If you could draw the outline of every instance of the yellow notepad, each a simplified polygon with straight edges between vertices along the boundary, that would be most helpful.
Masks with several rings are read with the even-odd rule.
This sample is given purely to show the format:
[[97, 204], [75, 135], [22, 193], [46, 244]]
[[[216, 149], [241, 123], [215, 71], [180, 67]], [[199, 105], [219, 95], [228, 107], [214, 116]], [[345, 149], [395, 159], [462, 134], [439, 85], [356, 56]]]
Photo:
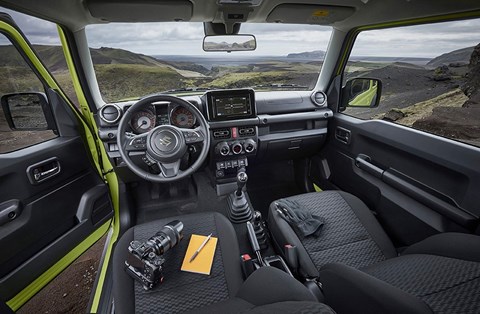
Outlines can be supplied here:
[[198, 273], [208, 275], [210, 275], [212, 265], [218, 239], [216, 237], [212, 237], [203, 248], [192, 262], [189, 261], [193, 255], [207, 237], [193, 234], [190, 240], [181, 269], [183, 271]]

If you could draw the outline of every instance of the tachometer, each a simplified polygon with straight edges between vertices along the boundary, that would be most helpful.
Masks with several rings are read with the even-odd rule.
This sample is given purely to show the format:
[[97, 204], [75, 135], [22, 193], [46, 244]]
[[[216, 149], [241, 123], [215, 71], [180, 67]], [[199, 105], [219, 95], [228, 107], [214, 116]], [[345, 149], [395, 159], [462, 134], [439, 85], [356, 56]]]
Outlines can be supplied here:
[[192, 128], [194, 125], [196, 120], [194, 115], [187, 109], [183, 107], [179, 106], [178, 105], [171, 113], [171, 121], [172, 125], [182, 128]]
[[152, 112], [148, 111], [139, 111], [134, 114], [130, 122], [132, 128], [135, 133], [145, 133], [149, 131], [155, 127], [155, 123], [156, 119], [155, 115]]

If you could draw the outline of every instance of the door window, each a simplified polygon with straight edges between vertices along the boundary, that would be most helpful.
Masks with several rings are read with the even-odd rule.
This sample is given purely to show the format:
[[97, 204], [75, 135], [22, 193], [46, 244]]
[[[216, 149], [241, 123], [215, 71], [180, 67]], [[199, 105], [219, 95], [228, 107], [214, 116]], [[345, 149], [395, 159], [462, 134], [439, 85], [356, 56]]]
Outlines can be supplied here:
[[480, 147], [480, 32], [480, 19], [467, 20], [360, 32], [357, 37], [344, 74], [344, 83], [351, 78], [360, 77], [379, 78], [382, 82], [382, 94], [378, 108], [347, 108], [343, 113], [362, 119], [378, 119], [410, 127]]
[[[0, 96], [2, 99], [2, 105], [0, 108], [0, 153], [5, 153], [13, 151], [52, 139], [58, 136], [51, 130], [46, 130], [47, 126], [47, 122], [42, 107], [41, 99], [37, 98], [34, 93], [44, 93], [45, 91], [41, 82], [25, 61], [16, 48], [5, 35], [0, 34], [0, 78]], [[5, 110], [9, 111], [12, 122], [8, 123], [8, 115]], [[37, 130], [28, 130], [29, 126], [33, 127]]]

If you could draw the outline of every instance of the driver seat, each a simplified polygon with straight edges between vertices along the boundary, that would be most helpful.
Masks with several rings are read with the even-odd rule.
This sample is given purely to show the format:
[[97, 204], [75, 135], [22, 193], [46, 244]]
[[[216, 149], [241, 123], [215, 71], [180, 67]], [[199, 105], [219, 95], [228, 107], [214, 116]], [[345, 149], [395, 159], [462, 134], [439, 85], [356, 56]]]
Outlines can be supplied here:
[[[163, 219], [135, 226], [126, 231], [117, 244], [113, 257], [113, 291], [115, 306], [115, 313], [181, 313], [185, 312], [206, 313], [223, 313], [252, 312], [256, 313], [285, 311], [290, 312], [307, 308], [317, 313], [333, 313], [329, 307], [317, 301], [307, 288], [287, 274], [271, 267], [264, 267], [256, 271], [244, 282], [240, 262], [240, 254], [236, 235], [232, 225], [223, 215], [215, 212], [185, 215]], [[166, 260], [163, 266], [164, 281], [153, 289], [146, 292], [140, 283], [132, 279], [124, 270], [124, 262], [127, 257], [129, 244], [132, 240], [145, 241], [172, 220], [180, 220], [184, 223], [183, 238], [174, 248], [167, 251], [163, 256]], [[212, 233], [218, 240], [210, 276], [180, 271], [191, 234], [207, 235]]]

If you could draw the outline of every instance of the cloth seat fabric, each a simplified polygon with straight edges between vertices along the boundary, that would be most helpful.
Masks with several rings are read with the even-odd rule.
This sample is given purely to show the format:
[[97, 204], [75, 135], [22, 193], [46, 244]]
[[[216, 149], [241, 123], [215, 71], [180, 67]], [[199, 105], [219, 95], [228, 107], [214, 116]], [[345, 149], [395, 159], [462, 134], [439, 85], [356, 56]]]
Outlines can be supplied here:
[[280, 245], [284, 243], [299, 245], [305, 254], [300, 256], [299, 267], [308, 266], [300, 272], [312, 276], [316, 270], [325, 295], [325, 303], [329, 305], [338, 313], [352, 313], [360, 311], [366, 313], [480, 313], [480, 243], [480, 236], [456, 233], [447, 233], [435, 235], [409, 247], [399, 256], [395, 255], [393, 246], [374, 216], [359, 199], [344, 192], [329, 191], [294, 196], [295, 200], [325, 219], [324, 229], [318, 238], [298, 238], [284, 221], [278, 216], [273, 203], [270, 209], [269, 224], [276, 242]]
[[[113, 261], [113, 276], [115, 308], [116, 313], [175, 313], [184, 312], [228, 299], [235, 296], [243, 281], [239, 259], [240, 255], [235, 232], [231, 224], [223, 215], [212, 212], [178, 216], [159, 220], [135, 226], [125, 232], [119, 241], [115, 249]], [[163, 266], [164, 281], [152, 290], [145, 291], [140, 283], [128, 275], [124, 269], [124, 263], [127, 257], [129, 244], [132, 240], [145, 241], [156, 233], [165, 225], [174, 220], [179, 220], [184, 223], [183, 238], [174, 248], [167, 251], [163, 256], [166, 260]], [[217, 245], [210, 276], [180, 271], [191, 234], [207, 235], [211, 233], [218, 238]]]
[[[365, 313], [387, 312], [402, 313], [480, 313], [480, 237], [474, 235], [454, 233], [443, 233], [428, 238], [406, 249], [402, 256], [394, 258], [357, 270], [347, 266], [335, 263], [324, 266], [320, 271], [320, 276], [324, 289], [326, 302], [340, 313], [350, 313], [359, 307], [365, 309]], [[346, 296], [349, 300], [348, 304], [343, 301]]]
[[274, 267], [262, 267], [251, 274], [240, 288], [235, 297], [226, 300], [212, 305], [189, 312], [191, 314], [242, 313], [298, 313], [306, 314], [310, 313], [327, 314], [335, 313], [329, 306], [318, 302], [316, 298], [298, 281], [286, 273]]
[[268, 219], [268, 225], [274, 241], [281, 252], [285, 244], [296, 245], [299, 257], [299, 273], [304, 277], [318, 277], [318, 271], [323, 265], [333, 262], [337, 262], [357, 268], [364, 267], [397, 256], [396, 250], [384, 231], [364, 203], [356, 197], [348, 193], [336, 191], [327, 191], [323, 192], [302, 194], [286, 198], [297, 203], [315, 215], [323, 218], [324, 224], [318, 237], [312, 236], [300, 238], [276, 210], [275, 201], [271, 203]]
[[[136, 226], [126, 231], [117, 244], [113, 259], [113, 289], [115, 313], [245, 313], [293, 313], [301, 311], [305, 313], [335, 313], [327, 306], [318, 302], [306, 287], [286, 273], [271, 267], [264, 267], [256, 271], [244, 282], [240, 264], [240, 256], [237, 239], [232, 225], [223, 215], [216, 213], [200, 213], [163, 219]], [[124, 263], [128, 253], [128, 245], [132, 240], [145, 241], [157, 232], [166, 224], [174, 220], [181, 220], [184, 225], [184, 237], [179, 244], [165, 253], [164, 274], [164, 281], [152, 290], [145, 291], [140, 283], [132, 279], [124, 270]], [[207, 235], [211, 233], [218, 238], [217, 246], [210, 276], [180, 271], [191, 234]]]

